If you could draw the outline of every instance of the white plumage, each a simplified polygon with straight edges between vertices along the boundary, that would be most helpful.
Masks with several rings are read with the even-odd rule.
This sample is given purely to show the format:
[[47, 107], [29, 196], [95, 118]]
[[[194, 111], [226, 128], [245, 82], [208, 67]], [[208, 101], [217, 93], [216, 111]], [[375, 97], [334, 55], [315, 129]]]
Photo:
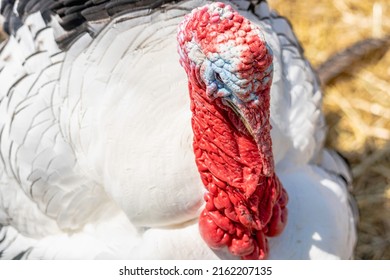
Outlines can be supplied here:
[[[191, 114], [187, 90], [187, 78], [180, 66], [176, 46], [177, 26], [191, 9], [206, 4], [203, 0], [190, 0], [168, 5], [168, 9], [140, 10], [114, 17], [111, 21], [89, 23], [96, 36], [83, 32], [66, 51], [61, 51], [54, 40], [65, 34], [55, 18], [47, 25], [39, 12], [29, 15], [21, 28], [2, 45], [0, 56], [0, 188], [0, 257], [5, 258], [60, 258], [197, 259], [229, 258], [228, 253], [209, 249], [198, 233], [197, 219], [203, 200], [204, 188], [195, 164], [192, 146]], [[289, 195], [289, 219], [286, 229], [280, 236], [270, 239], [270, 259], [328, 259], [351, 258], [356, 240], [355, 219], [350, 206], [347, 188], [351, 181], [348, 168], [336, 153], [323, 149], [325, 129], [321, 107], [321, 93], [315, 76], [308, 62], [304, 59], [296, 38], [286, 20], [270, 10], [265, 2], [255, 6], [254, 13], [248, 10], [249, 1], [225, 1], [264, 30], [264, 35], [274, 54], [274, 77], [271, 94], [271, 114], [273, 150], [277, 173]]]

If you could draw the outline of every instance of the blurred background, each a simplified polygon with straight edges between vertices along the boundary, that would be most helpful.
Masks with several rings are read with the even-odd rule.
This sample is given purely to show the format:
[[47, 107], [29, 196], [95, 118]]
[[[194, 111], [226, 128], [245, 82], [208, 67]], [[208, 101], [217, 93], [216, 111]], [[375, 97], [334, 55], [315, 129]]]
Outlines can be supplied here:
[[[329, 131], [327, 139], [327, 145], [338, 150], [351, 162], [354, 179], [354, 192], [360, 211], [359, 236], [355, 259], [390, 259], [390, 78], [390, 50], [385, 46], [375, 51], [371, 52], [347, 68], [344, 74], [324, 86], [324, 101], [323, 105], [327, 120]], [[369, 38], [384, 38], [390, 35], [390, 4], [388, 0], [308, 0], [304, 1], [292, 0], [268, 0], [271, 7], [290, 20], [299, 39], [304, 47], [306, 56], [315, 68], [325, 61], [332, 55], [357, 42]], [[5, 38], [0, 29], [0, 42]]]

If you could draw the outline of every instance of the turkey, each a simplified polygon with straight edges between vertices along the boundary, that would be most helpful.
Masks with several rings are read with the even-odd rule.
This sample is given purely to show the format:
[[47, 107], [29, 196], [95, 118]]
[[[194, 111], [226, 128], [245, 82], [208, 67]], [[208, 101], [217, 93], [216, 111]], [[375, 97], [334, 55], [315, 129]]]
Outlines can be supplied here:
[[335, 152], [322, 147], [326, 131], [321, 105], [321, 93], [317, 79], [287, 20], [270, 9], [265, 1], [224, 1], [218, 2], [199, 0], [172, 1], [126, 0], [117, 1], [101, 0], [84, 1], [50, 0], [2, 0], [1, 12], [5, 19], [4, 30], [11, 35], [0, 48], [0, 257], [7, 259], [352, 259], [356, 236], [356, 216], [349, 190], [352, 180], [347, 163]]

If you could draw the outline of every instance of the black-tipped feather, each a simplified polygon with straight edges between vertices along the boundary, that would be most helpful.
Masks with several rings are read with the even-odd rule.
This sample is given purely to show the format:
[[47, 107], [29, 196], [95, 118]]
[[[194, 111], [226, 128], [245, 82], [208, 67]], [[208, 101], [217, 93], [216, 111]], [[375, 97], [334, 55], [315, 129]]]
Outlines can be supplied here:
[[[178, 0], [104, 0], [94, 0], [90, 1], [72, 0], [21, 0], [17, 2], [13, 0], [2, 0], [1, 14], [6, 18], [4, 30], [9, 34], [16, 32], [21, 25], [20, 23], [30, 14], [39, 11], [43, 13], [50, 11], [52, 13], [58, 14], [62, 18], [61, 25], [66, 30], [70, 30], [79, 27], [86, 21], [94, 20], [94, 21], [106, 19], [127, 11], [142, 9], [151, 9], [156, 8], [168, 3], [179, 2]], [[16, 10], [18, 14], [13, 13], [15, 4], [17, 4]]]

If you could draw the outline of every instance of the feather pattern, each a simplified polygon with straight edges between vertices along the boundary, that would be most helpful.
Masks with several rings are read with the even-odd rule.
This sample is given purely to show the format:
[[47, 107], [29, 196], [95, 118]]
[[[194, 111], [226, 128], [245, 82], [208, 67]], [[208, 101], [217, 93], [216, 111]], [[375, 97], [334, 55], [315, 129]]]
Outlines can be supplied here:
[[[12, 34], [0, 52], [0, 210], [0, 257], [5, 258], [126, 258], [131, 259], [172, 258], [232, 258], [228, 252], [211, 250], [199, 236], [197, 221], [204, 191], [194, 161], [186, 78], [179, 64], [176, 49], [176, 30], [183, 17], [194, 8], [209, 3], [203, 0], [171, 1], [7, 1], [2, 2], [1, 12], [6, 17], [5, 30]], [[277, 173], [290, 196], [289, 212], [290, 218], [284, 233], [270, 241], [270, 259], [303, 258], [351, 258], [356, 236], [354, 218], [347, 189], [351, 179], [347, 167], [338, 155], [322, 149], [325, 132], [324, 118], [321, 109], [321, 92], [315, 75], [310, 65], [304, 58], [302, 49], [287, 20], [269, 9], [266, 1], [227, 1], [244, 16], [261, 27], [274, 55], [274, 79], [271, 91], [271, 115], [273, 150]]]

